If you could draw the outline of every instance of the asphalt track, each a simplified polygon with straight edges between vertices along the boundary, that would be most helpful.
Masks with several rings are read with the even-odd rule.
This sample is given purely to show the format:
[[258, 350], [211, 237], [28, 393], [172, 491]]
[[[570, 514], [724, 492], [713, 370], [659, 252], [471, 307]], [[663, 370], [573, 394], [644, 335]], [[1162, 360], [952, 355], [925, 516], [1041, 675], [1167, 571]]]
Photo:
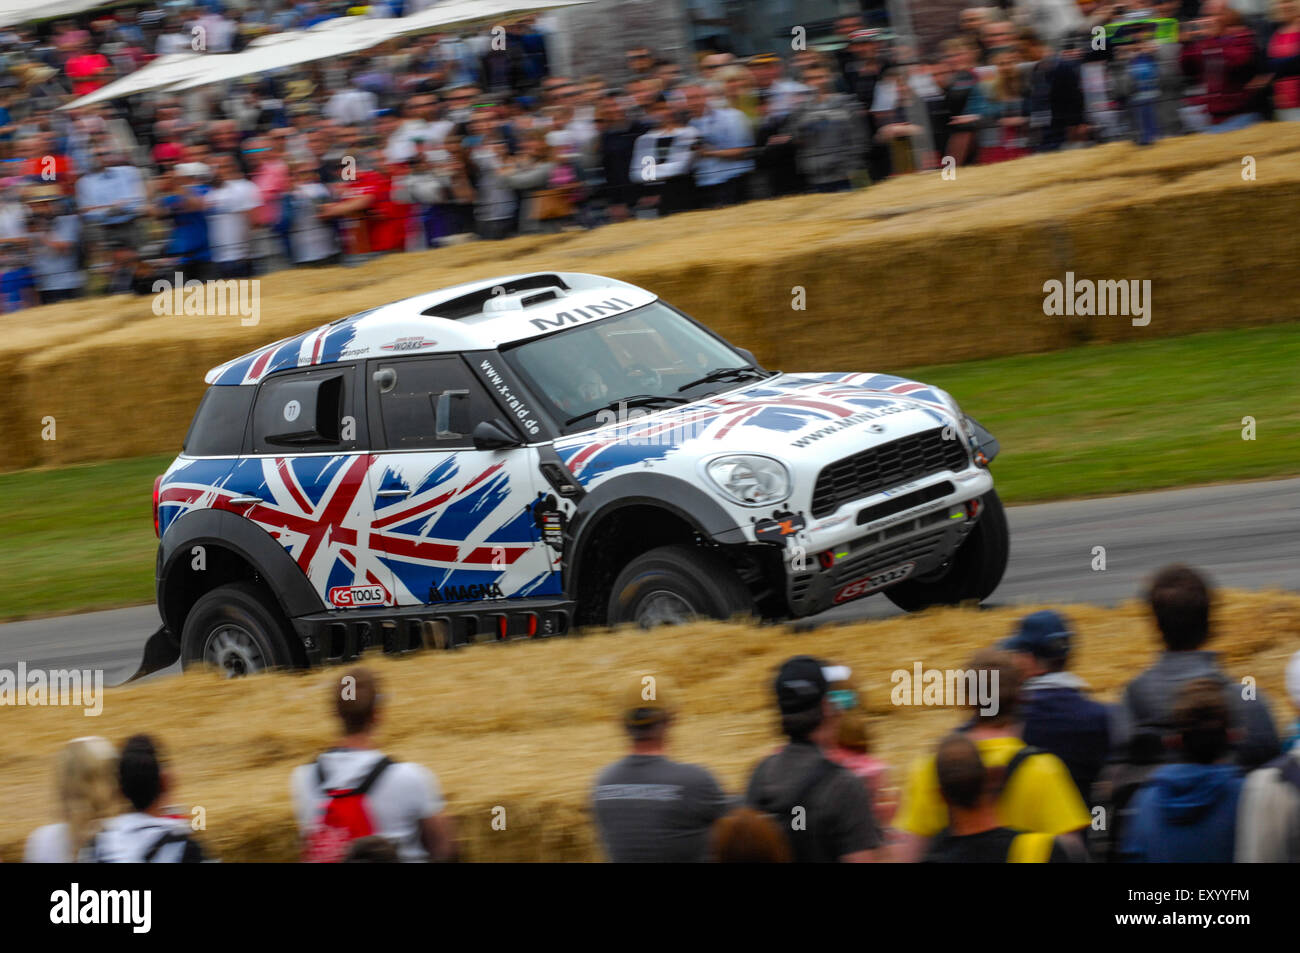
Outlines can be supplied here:
[[[1279, 588], [1300, 592], [1300, 478], [1011, 507], [1008, 511], [1012, 535], [1011, 560], [1002, 584], [987, 605], [1002, 606], [1030, 603], [1084, 603], [1110, 605], [1135, 596], [1146, 574], [1166, 563], [1185, 562], [1207, 571], [1218, 586], [1251, 589]], [[159, 625], [156, 609], [151, 605], [0, 625], [0, 668], [12, 668], [21, 660], [30, 668], [65, 669], [104, 669], [107, 684], [118, 683], [136, 670], [145, 640]], [[836, 622], [891, 617], [902, 613], [878, 594], [812, 618], [811, 622]], [[1095, 547], [1105, 547], [1105, 570], [1094, 569]], [[153, 677], [180, 671], [177, 664]]]

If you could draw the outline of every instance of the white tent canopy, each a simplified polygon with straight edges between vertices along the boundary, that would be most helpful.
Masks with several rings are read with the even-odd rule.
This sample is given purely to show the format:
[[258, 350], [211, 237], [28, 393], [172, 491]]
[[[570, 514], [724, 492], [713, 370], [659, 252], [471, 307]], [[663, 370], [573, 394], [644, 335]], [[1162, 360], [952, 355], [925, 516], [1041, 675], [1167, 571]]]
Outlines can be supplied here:
[[33, 21], [66, 16], [72, 16], [97, 7], [106, 6], [123, 0], [0, 0], [0, 27], [6, 27]]
[[492, 23], [508, 18], [543, 12], [559, 8], [592, 2], [591, 0], [480, 0], [444, 0], [434, 6], [403, 18], [386, 20], [395, 35], [421, 31], [429, 31], [454, 26]]
[[203, 57], [203, 67], [199, 72], [168, 87], [169, 91], [178, 91], [230, 80], [296, 65], [316, 60], [348, 55], [373, 47], [393, 37], [390, 25], [396, 20], [362, 17], [346, 17], [325, 21], [307, 30], [266, 35], [252, 42], [240, 53], [207, 55]]
[[512, 17], [586, 3], [593, 0], [450, 0], [411, 16], [400, 18], [342, 17], [322, 22], [307, 30], [272, 34], [259, 38], [239, 53], [193, 53], [168, 56], [60, 108], [71, 109], [152, 90], [181, 91], [323, 59], [354, 54], [406, 34], [497, 22]]

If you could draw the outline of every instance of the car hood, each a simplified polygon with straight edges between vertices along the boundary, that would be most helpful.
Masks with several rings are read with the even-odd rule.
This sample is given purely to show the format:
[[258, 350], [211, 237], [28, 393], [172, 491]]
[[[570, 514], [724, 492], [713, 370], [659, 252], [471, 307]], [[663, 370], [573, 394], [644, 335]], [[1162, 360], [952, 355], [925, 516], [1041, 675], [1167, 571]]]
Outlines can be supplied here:
[[729, 452], [748, 452], [772, 455], [801, 470], [803, 463], [814, 468], [848, 453], [927, 429], [953, 424], [962, 430], [938, 390], [925, 384], [886, 374], [832, 373], [824, 374], [782, 374], [683, 405], [666, 409], [630, 408], [622, 421], [556, 440], [556, 451], [583, 485], [624, 466], [654, 466], [654, 462], [685, 452], [694, 457]]

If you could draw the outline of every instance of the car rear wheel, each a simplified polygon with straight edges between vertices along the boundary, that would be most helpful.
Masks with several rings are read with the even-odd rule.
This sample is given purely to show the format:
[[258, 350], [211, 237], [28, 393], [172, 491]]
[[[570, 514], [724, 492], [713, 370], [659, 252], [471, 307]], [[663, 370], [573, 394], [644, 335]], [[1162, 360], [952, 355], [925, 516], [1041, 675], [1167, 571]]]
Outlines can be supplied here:
[[279, 609], [265, 592], [253, 584], [240, 582], [218, 588], [203, 595], [194, 605], [186, 617], [181, 635], [181, 656], [184, 669], [210, 665], [230, 678], [275, 668], [291, 667], [302, 663], [293, 653], [287, 633], [287, 623]]
[[1009, 558], [1009, 529], [1004, 508], [995, 490], [991, 490], [981, 498], [982, 512], [974, 528], [945, 568], [939, 574], [903, 581], [883, 591], [895, 605], [912, 613], [936, 605], [954, 605], [969, 601], [982, 601], [994, 592], [1001, 580]]
[[634, 622], [644, 628], [667, 624], [678, 624], [700, 618], [727, 619], [737, 615], [751, 615], [754, 611], [754, 602], [749, 590], [734, 569], [720, 555], [691, 545], [676, 544], [653, 549], [632, 560], [617, 576], [611, 592], [607, 618], [611, 625]]

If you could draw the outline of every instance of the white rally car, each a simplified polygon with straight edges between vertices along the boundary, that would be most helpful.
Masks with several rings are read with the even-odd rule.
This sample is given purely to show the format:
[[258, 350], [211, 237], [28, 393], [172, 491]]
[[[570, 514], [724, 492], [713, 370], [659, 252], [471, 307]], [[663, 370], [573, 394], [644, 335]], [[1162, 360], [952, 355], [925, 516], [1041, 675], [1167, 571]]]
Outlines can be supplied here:
[[165, 627], [153, 639], [154, 656], [212, 663], [232, 672], [351, 659], [371, 644], [393, 651], [564, 632], [576, 625], [661, 622], [749, 614], [771, 619], [804, 617], [879, 591], [907, 610], [987, 598], [1001, 580], [1008, 556], [1008, 526], [988, 468], [998, 444], [938, 388], [883, 374], [774, 372], [646, 290], [608, 278], [573, 273], [535, 273], [474, 282], [379, 307], [264, 347], [215, 369], [180, 455], [154, 485], [158, 601]]

